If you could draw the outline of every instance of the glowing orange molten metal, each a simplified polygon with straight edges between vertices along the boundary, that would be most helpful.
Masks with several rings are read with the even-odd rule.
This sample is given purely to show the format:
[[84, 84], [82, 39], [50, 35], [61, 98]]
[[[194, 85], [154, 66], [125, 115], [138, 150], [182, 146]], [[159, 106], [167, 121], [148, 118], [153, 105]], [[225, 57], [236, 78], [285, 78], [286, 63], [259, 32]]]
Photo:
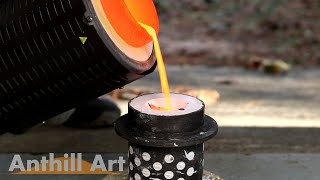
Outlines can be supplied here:
[[145, 28], [152, 38], [154, 42], [154, 46], [157, 59], [159, 72], [162, 89], [162, 93], [163, 92], [165, 96], [166, 104], [167, 105], [165, 109], [166, 110], [170, 111], [172, 109], [171, 104], [170, 96], [169, 85], [165, 67], [161, 51], [159, 42], [157, 36], [156, 31], [151, 27], [145, 24], [139, 22], [140, 25], [144, 28]]
[[159, 32], [159, 21], [157, 12], [152, 0], [100, 0], [101, 4], [106, 15], [112, 26], [119, 36], [130, 45], [134, 47], [139, 47], [144, 45], [148, 43], [152, 40], [149, 35], [137, 22], [141, 22], [150, 26], [154, 28], [157, 33]]

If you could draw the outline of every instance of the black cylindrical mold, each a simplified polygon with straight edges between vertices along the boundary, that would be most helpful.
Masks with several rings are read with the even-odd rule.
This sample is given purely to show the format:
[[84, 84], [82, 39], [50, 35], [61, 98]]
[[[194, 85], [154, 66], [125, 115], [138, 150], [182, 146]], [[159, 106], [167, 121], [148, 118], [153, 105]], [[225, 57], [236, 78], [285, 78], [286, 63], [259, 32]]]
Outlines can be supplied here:
[[170, 179], [185, 180], [189, 179], [196, 180], [201, 180], [203, 173], [203, 144], [194, 145], [192, 146], [172, 148], [157, 148], [145, 146], [129, 143], [129, 179], [156, 179], [161, 180]]
[[[17, 132], [32, 126], [39, 122], [72, 108], [81, 103], [121, 87], [153, 71], [155, 64], [155, 59], [152, 54], [148, 61], [139, 62], [129, 58], [113, 43], [103, 28], [95, 13], [91, 0], [0, 0], [0, 133], [8, 131]], [[78, 37], [88, 37], [87, 43], [82, 44]]]
[[181, 99], [188, 103], [188, 106], [182, 109], [175, 109], [169, 112], [154, 110], [148, 106], [148, 102], [153, 99], [162, 98], [163, 94], [150, 94], [138, 97], [129, 102], [129, 113], [118, 120], [115, 125], [116, 132], [122, 137], [129, 141], [129, 147], [128, 151], [129, 159], [129, 179], [156, 179], [164, 180], [168, 179], [177, 180], [201, 180], [203, 173], [203, 164], [204, 142], [217, 134], [218, 126], [214, 120], [204, 114], [204, 110], [205, 106], [202, 101], [190, 96], [177, 94], [170, 94], [174, 104], [174, 99]]

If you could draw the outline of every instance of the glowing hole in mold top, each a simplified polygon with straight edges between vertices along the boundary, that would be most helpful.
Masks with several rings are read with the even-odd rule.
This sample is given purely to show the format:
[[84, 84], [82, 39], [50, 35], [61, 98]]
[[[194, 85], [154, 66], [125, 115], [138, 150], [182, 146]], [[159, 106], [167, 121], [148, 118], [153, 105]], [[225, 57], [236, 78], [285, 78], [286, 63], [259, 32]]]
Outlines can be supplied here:
[[158, 66], [161, 84], [162, 89], [162, 93], [163, 93], [165, 97], [165, 102], [167, 104], [158, 110], [169, 111], [171, 111], [172, 110], [172, 106], [170, 96], [169, 85], [165, 67], [161, 51], [159, 42], [158, 40], [156, 31], [151, 27], [147, 25], [140, 22], [139, 23], [149, 34], [152, 38], [154, 43], [154, 47], [157, 59]]
[[[153, 110], [164, 111], [166, 111], [166, 102], [165, 98], [156, 98], [158, 99], [153, 99], [148, 101], [146, 104], [150, 108]], [[171, 110], [174, 111], [178, 110], [180, 111], [184, 111], [189, 104], [188, 102], [182, 99], [175, 98], [171, 98]]]
[[130, 107], [135, 110], [149, 115], [164, 116], [175, 116], [184, 115], [198, 111], [202, 108], [204, 108], [204, 105], [202, 101], [194, 97], [182, 94], [178, 94], [172, 93], [170, 94], [172, 106], [172, 110], [170, 111], [163, 110], [166, 106], [165, 98], [164, 97], [163, 93], [155, 93], [153, 94], [148, 94], [136, 97], [129, 102], [129, 107]]

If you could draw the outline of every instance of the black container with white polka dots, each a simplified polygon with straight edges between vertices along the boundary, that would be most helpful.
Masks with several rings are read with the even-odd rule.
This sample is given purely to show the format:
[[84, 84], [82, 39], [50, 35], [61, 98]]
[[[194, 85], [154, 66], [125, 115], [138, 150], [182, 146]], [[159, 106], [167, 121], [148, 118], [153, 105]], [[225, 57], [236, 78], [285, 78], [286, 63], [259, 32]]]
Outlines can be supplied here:
[[[138, 97], [129, 102], [129, 109], [128, 114], [121, 117], [115, 122], [115, 129], [117, 134], [129, 141], [129, 147], [128, 151], [129, 157], [128, 161], [129, 165], [129, 171], [128, 180], [201, 180], [203, 173], [203, 166], [204, 142], [215, 136], [218, 131], [218, 126], [214, 119], [204, 114], [205, 106], [203, 102], [194, 97], [183, 95], [178, 95], [184, 99], [188, 99], [191, 103], [196, 102], [196, 107], [192, 110], [176, 113], [165, 113], [157, 112], [152, 113], [139, 109], [145, 105], [147, 100], [155, 98], [155, 93]], [[132, 105], [132, 101], [135, 101], [136, 106]], [[137, 100], [140, 102], [137, 106]]]
[[143, 146], [129, 143], [129, 180], [142, 180], [146, 179], [159, 180], [195, 180], [202, 179], [203, 169], [203, 144], [195, 145], [195, 146], [172, 148], [159, 148]]

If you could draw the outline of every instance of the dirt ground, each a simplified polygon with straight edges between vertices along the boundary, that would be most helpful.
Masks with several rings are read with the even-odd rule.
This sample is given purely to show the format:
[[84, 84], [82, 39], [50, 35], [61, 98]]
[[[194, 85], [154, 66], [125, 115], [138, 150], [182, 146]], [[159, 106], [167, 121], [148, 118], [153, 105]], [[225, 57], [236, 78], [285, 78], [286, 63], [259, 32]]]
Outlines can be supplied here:
[[160, 39], [166, 61], [171, 64], [198, 64], [221, 65], [246, 66], [252, 57], [256, 56], [269, 59], [281, 59], [290, 64], [297, 66], [310, 67], [320, 64], [320, 20], [320, 2], [311, 0], [272, 0], [268, 1], [258, 0], [253, 1], [249, 0], [237, 1], [205, 0], [179, 0], [175, 1], [165, 0], [156, 0], [161, 21], [161, 28]]
[[[207, 88], [216, 90], [221, 94], [218, 103], [206, 106], [206, 113], [214, 118], [220, 126], [218, 136], [206, 143], [206, 152], [235, 153], [306, 153], [320, 153], [320, 147], [320, 124], [320, 70], [312, 70], [294, 69], [286, 76], [273, 76], [237, 68], [215, 68], [204, 66], [167, 66], [171, 86], [183, 85], [195, 89]], [[45, 123], [22, 135], [15, 135], [7, 134], [0, 136], [0, 152], [28, 152], [32, 153], [47, 152], [96, 152], [113, 153], [126, 152], [128, 143], [115, 134], [113, 128], [95, 129], [73, 129], [62, 127], [49, 127]], [[123, 89], [149, 89], [156, 93], [160, 89], [158, 73], [156, 72], [127, 86]], [[128, 100], [117, 101], [123, 113], [126, 113]]]
[[[195, 90], [207, 89], [212, 90], [217, 90], [220, 95], [219, 102], [213, 105], [208, 105], [206, 110], [207, 114], [215, 117], [220, 125], [226, 126], [251, 127], [249, 126], [268, 127], [320, 127], [320, 98], [319, 94], [320, 90], [320, 71], [316, 69], [310, 69], [306, 70], [300, 69], [293, 69], [288, 75], [280, 76], [274, 76], [265, 74], [261, 72], [252, 71], [241, 68], [233, 68], [225, 67], [215, 68], [204, 66], [194, 66], [186, 65], [184, 66], [168, 66], [167, 71], [170, 84], [172, 88], [179, 86], [183, 86]], [[129, 89], [140, 89], [144, 90], [148, 89], [152, 92], [158, 92], [160, 88], [158, 72], [157, 71], [152, 74], [125, 87]], [[126, 103], [125, 101], [122, 109], [126, 109]]]

